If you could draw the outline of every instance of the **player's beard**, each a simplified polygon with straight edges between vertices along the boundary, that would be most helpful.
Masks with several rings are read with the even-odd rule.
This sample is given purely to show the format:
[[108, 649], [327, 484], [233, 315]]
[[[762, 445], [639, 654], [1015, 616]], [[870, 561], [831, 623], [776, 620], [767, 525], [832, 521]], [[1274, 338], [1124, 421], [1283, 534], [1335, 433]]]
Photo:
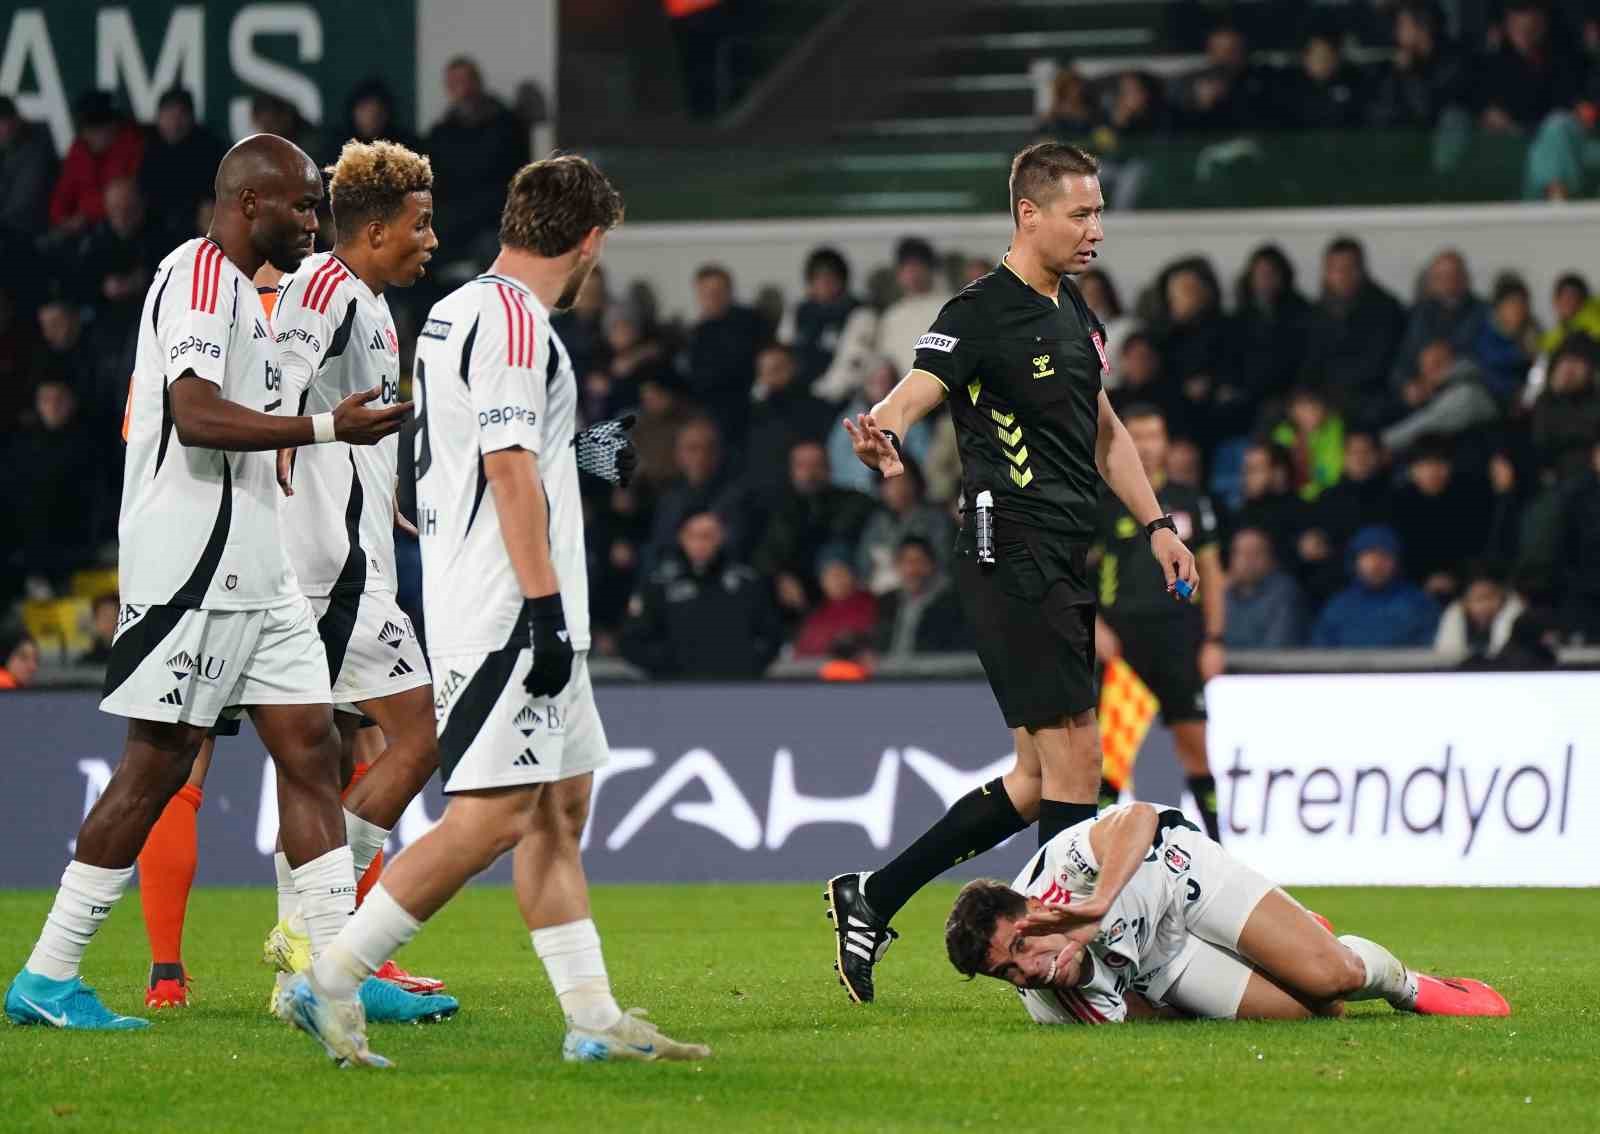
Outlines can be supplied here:
[[571, 309], [595, 264], [595, 260], [582, 260], [574, 267], [553, 307], [555, 311], [565, 311]]

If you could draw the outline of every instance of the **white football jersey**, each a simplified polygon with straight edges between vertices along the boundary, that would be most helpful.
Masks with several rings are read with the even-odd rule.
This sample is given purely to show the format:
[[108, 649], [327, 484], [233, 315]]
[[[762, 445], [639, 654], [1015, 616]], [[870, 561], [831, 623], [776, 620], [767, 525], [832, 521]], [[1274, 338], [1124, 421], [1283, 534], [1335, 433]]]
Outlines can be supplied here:
[[[399, 436], [390, 436], [374, 446], [357, 446], [342, 442], [302, 446], [297, 451], [292, 483], [295, 494], [283, 500], [284, 529], [290, 560], [306, 596], [325, 597], [337, 592], [392, 591], [396, 589], [393, 526]], [[380, 386], [382, 395], [372, 407], [393, 405], [399, 398], [399, 344], [386, 298], [373, 294], [352, 269], [331, 252], [309, 256], [296, 272], [281, 281], [273, 322], [285, 365], [284, 414], [303, 415], [330, 412], [350, 394]]]
[[503, 276], [485, 274], [456, 289], [433, 307], [418, 339], [413, 385], [417, 424], [414, 441], [418, 528], [421, 540], [425, 621], [429, 654], [439, 656], [497, 650], [507, 645], [524, 600], [502, 537], [493, 494], [488, 490], [483, 455], [508, 448], [522, 448], [536, 455], [547, 502], [551, 556], [560, 585], [565, 618], [574, 650], [585, 651], [590, 643], [585, 544], [575, 451], [577, 388], [570, 357], [551, 327], [547, 310], [523, 283]]
[[167, 385], [189, 372], [217, 386], [223, 398], [263, 412], [276, 412], [282, 397], [282, 375], [272, 331], [252, 282], [210, 239], [197, 237], [182, 244], [159, 264], [143, 306], [124, 431], [127, 446], [119, 522], [119, 587], [123, 603], [168, 605], [205, 610], [247, 610], [273, 607], [300, 594], [280, 536], [274, 452], [229, 452], [183, 445], [175, 433]]
[[[1164, 847], [1164, 830], [1101, 922], [1101, 932], [1088, 948], [1094, 971], [1071, 994], [1048, 990], [1022, 990], [1022, 1001], [1032, 1017], [1041, 1023], [1116, 1022], [1126, 1017], [1123, 993], [1130, 987], [1158, 1001], [1172, 981], [1163, 977], [1163, 968], [1182, 955], [1189, 942], [1181, 898], [1175, 896], [1172, 872], [1164, 865], [1163, 854], [1176, 849]], [[1019, 892], [1049, 904], [1066, 904], [1092, 895], [1100, 869], [1088, 833], [1097, 821], [1122, 808], [1108, 808], [1093, 819], [1074, 825], [1053, 838], [1030, 859], [1012, 885]]]

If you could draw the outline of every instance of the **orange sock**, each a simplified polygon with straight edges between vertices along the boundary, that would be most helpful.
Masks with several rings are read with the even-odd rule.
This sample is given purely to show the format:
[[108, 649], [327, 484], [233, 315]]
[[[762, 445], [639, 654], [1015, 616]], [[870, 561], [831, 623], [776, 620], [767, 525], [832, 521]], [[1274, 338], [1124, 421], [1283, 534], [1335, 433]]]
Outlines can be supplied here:
[[138, 859], [141, 906], [154, 964], [181, 964], [181, 945], [188, 900], [197, 866], [197, 813], [203, 799], [203, 790], [187, 783], [170, 801], [148, 837]]
[[357, 908], [361, 905], [367, 895], [380, 879], [384, 862], [384, 854], [381, 848], [358, 883], [356, 899]]
[[340, 796], [346, 797], [369, 771], [371, 766], [369, 763], [359, 762], [353, 765], [350, 781], [345, 786]]

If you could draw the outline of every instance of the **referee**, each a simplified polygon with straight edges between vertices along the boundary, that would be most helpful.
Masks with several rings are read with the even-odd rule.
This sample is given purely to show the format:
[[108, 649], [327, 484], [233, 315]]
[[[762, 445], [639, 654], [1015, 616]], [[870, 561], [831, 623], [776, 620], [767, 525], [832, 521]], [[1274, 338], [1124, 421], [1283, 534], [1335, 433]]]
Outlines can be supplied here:
[[[1173, 517], [1180, 538], [1193, 545], [1200, 582], [1200, 603], [1172, 603], [1161, 569], [1144, 553], [1144, 535], [1130, 509], [1121, 501], [1103, 493], [1097, 546], [1099, 618], [1096, 627], [1096, 656], [1102, 663], [1120, 655], [1159, 701], [1163, 723], [1171, 730], [1179, 761], [1210, 838], [1220, 841], [1216, 805], [1216, 786], [1208, 765], [1204, 684], [1225, 669], [1224, 635], [1226, 590], [1222, 575], [1217, 514], [1209, 498], [1193, 488], [1168, 481], [1164, 472], [1169, 438], [1164, 413], [1150, 404], [1126, 405], [1121, 415], [1164, 512]], [[1103, 783], [1102, 803], [1114, 803], [1123, 784]]]
[[1069, 278], [1088, 269], [1104, 236], [1097, 159], [1076, 147], [1047, 141], [1018, 152], [1009, 174], [1014, 237], [1000, 265], [955, 296], [916, 344], [914, 368], [874, 410], [844, 424], [860, 460], [886, 477], [903, 474], [899, 437], [944, 401], [950, 404], [963, 470], [963, 523], [956, 549], [956, 578], [987, 677], [1015, 741], [1016, 764], [1009, 773], [960, 798], [935, 825], [883, 869], [835, 876], [825, 890], [836, 932], [836, 967], [853, 1000], [873, 999], [872, 969], [894, 936], [888, 921], [917, 890], [949, 867], [991, 848], [1038, 818], [1040, 843], [1096, 813], [1101, 763], [1094, 674], [1095, 595], [1086, 559], [1097, 530], [1100, 484], [1104, 480], [1143, 530], [1168, 590], [1197, 583], [1195, 559], [1178, 537], [1174, 520], [1161, 511], [1132, 441], [1104, 395], [1105, 332]]

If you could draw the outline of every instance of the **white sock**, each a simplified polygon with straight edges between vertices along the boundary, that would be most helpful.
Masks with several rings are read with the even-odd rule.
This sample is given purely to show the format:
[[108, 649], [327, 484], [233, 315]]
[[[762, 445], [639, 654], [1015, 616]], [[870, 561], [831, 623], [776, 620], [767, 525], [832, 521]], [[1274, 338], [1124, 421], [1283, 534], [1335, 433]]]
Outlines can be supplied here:
[[355, 911], [356, 883], [349, 846], [340, 846], [293, 870], [292, 874], [299, 900], [299, 912], [303, 916], [314, 960], [325, 949], [345, 926]]
[[1345, 998], [1352, 1001], [1384, 998], [1397, 1007], [1410, 1008], [1414, 1006], [1417, 990], [1416, 978], [1397, 957], [1379, 943], [1353, 935], [1341, 935], [1338, 940], [1358, 955], [1365, 966], [1366, 976], [1362, 989]]
[[622, 1013], [611, 992], [597, 930], [591, 918], [533, 930], [531, 936], [533, 947], [543, 964], [569, 1026], [602, 1032], [616, 1024]]
[[313, 966], [312, 973], [319, 987], [332, 997], [343, 999], [355, 995], [361, 983], [418, 933], [421, 923], [401, 907], [380, 882], [369, 893], [357, 912]]
[[127, 887], [134, 873], [134, 867], [111, 869], [92, 866], [73, 860], [64, 870], [56, 897], [35, 947], [25, 967], [29, 972], [55, 980], [67, 980], [78, 976], [80, 962], [89, 942]]
[[348, 845], [352, 853], [355, 876], [358, 880], [363, 877], [389, 836], [390, 831], [372, 824], [346, 809], [344, 815]]
[[299, 900], [293, 872], [283, 851], [278, 851], [273, 856], [277, 890], [277, 917], [280, 922], [286, 922], [297, 912]]

